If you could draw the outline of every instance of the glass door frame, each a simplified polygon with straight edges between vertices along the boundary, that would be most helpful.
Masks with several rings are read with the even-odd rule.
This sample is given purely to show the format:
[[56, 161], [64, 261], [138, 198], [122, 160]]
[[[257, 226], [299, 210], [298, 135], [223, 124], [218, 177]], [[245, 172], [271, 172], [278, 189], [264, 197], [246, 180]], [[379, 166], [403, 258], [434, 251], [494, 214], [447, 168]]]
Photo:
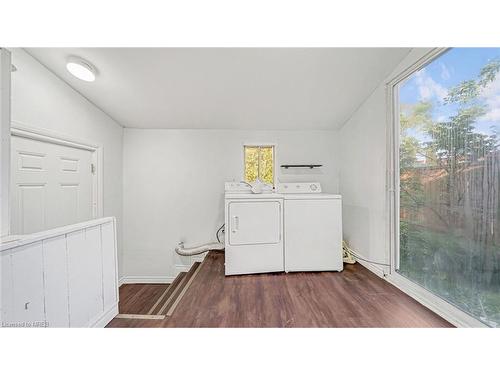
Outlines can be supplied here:
[[399, 114], [399, 87], [408, 77], [428, 64], [449, 50], [451, 48], [433, 48], [409, 66], [399, 71], [386, 82], [387, 138], [387, 195], [386, 199], [388, 216], [387, 225], [387, 233], [390, 256], [390, 271], [387, 280], [412, 297], [453, 324], [460, 327], [486, 327], [486, 325], [472, 316], [456, 307], [442, 298], [426, 289], [397, 272], [399, 267], [400, 221], [400, 196], [399, 135], [400, 131]]

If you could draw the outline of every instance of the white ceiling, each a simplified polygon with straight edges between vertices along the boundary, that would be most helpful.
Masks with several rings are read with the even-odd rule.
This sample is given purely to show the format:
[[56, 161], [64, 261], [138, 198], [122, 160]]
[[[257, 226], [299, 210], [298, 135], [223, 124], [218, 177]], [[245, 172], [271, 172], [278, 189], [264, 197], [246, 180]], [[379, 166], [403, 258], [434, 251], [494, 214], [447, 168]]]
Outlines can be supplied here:
[[[409, 52], [409, 48], [297, 48], [293, 49], [283, 48], [106, 48], [27, 48], [30, 54], [125, 127], [145, 128], [256, 129], [338, 129], [405, 56]], [[82, 57], [95, 65], [99, 72], [96, 81], [91, 83], [78, 80], [69, 74], [65, 68], [66, 58], [71, 55]]]

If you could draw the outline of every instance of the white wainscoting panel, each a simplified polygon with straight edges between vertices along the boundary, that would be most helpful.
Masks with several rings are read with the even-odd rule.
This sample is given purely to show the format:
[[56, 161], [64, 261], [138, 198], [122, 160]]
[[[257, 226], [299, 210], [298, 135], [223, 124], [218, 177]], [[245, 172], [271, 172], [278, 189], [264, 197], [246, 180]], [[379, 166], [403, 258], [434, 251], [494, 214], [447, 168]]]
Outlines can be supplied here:
[[29, 324], [34, 324], [45, 321], [43, 270], [42, 247], [42, 243], [39, 242], [13, 249], [11, 253], [13, 299], [12, 314], [15, 324], [26, 322]]
[[54, 326], [59, 327], [69, 327], [69, 317], [68, 272], [66, 242], [66, 237], [63, 235], [43, 240], [43, 247], [44, 274], [45, 304], [46, 319]]
[[[113, 307], [118, 300], [117, 279], [118, 272], [117, 268], [118, 260], [117, 262], [116, 240], [114, 226], [112, 222], [101, 224], [102, 257], [102, 267], [103, 271], [115, 268], [115, 272], [103, 272], [103, 297], [104, 311], [107, 311]], [[115, 251], [105, 251], [105, 249], [112, 249], [115, 248]]]
[[104, 327], [118, 312], [118, 296], [116, 229], [116, 222], [114, 218], [103, 218], [24, 236], [17, 240], [0, 245], [0, 257], [2, 272], [1, 322], [3, 326], [38, 327]]

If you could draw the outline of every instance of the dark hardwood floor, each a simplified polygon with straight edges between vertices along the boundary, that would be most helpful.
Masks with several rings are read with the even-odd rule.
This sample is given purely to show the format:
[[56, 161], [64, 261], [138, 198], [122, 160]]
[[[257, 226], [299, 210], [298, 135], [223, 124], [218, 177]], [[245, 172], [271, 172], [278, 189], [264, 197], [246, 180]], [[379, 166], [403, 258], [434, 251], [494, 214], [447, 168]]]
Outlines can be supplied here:
[[120, 291], [119, 312], [122, 314], [147, 314], [166, 289], [168, 288], [169, 284], [125, 284], [120, 287]]
[[[452, 327], [452, 325], [395, 287], [358, 264], [346, 266], [344, 272], [286, 273], [234, 276], [224, 277], [224, 252], [210, 252], [203, 263], [197, 276], [172, 315], [162, 320], [114, 319], [107, 327]], [[165, 285], [125, 285], [120, 288], [120, 313], [143, 313], [148, 310], [165, 289]]]

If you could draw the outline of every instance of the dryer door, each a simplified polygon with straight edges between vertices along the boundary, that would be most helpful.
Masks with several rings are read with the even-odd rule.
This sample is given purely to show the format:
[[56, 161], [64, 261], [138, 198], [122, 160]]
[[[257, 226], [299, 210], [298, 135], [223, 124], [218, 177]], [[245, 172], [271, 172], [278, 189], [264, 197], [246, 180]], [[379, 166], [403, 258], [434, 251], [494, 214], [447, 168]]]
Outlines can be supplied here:
[[277, 201], [256, 201], [251, 201], [233, 202], [229, 203], [229, 245], [271, 244], [279, 243], [281, 240], [281, 202]]

